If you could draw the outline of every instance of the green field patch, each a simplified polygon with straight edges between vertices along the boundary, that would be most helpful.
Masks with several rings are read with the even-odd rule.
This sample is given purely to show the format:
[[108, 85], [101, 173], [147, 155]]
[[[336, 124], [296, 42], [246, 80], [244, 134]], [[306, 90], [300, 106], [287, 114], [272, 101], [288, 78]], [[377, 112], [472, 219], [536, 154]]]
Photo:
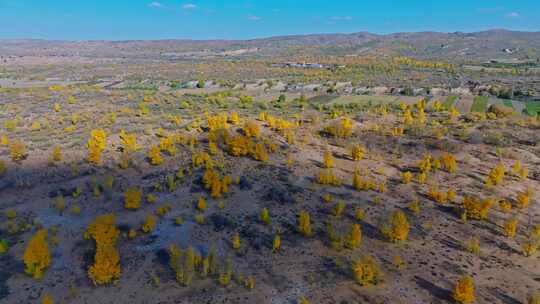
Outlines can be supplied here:
[[525, 103], [525, 107], [524, 112], [529, 115], [532, 116], [538, 116], [540, 113], [540, 102], [530, 101], [526, 102]]
[[443, 107], [446, 109], [450, 109], [453, 105], [454, 106], [456, 101], [458, 97], [459, 96], [454, 95], [450, 95], [449, 97], [448, 95], [443, 103]]
[[472, 107], [471, 108], [471, 112], [486, 112], [487, 108], [488, 101], [488, 97], [484, 96], [476, 96], [473, 101]]
[[503, 101], [503, 105], [504, 105], [510, 108], [514, 108], [512, 100], [504, 99]]
[[342, 96], [333, 100], [328, 104], [335, 105], [357, 104], [361, 104], [376, 105], [383, 104], [396, 103], [399, 99], [394, 96], [380, 96], [358, 95], [353, 96]]

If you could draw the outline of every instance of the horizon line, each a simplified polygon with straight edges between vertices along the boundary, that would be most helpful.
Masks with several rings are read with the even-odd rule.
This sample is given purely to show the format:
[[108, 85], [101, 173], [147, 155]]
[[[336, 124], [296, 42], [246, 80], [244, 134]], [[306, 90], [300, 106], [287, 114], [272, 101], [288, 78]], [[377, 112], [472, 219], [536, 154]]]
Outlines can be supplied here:
[[0, 41], [32, 41], [55, 42], [126, 42], [145, 41], [149, 42], [166, 41], [180, 41], [203, 42], [219, 41], [228, 42], [240, 42], [281, 38], [297, 37], [343, 35], [348, 35], [363, 34], [377, 36], [389, 36], [403, 34], [420, 34], [424, 33], [447, 34], [471, 34], [491, 32], [498, 32], [529, 33], [533, 34], [540, 33], [540, 30], [515, 30], [504, 28], [489, 28], [491, 29], [466, 31], [432, 31], [428, 30], [416, 31], [391, 32], [387, 33], [376, 33], [368, 31], [338, 32], [298, 34], [273, 35], [242, 39], [210, 38], [205, 39], [187, 38], [168, 38], [146, 39], [59, 39], [37, 38], [0, 38]]

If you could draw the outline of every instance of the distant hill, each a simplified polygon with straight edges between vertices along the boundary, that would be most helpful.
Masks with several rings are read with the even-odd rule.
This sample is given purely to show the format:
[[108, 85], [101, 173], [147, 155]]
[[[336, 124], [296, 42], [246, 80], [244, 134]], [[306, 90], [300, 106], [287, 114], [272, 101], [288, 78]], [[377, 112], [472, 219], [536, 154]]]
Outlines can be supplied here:
[[454, 62], [479, 62], [497, 59], [506, 60], [540, 60], [540, 32], [523, 32], [503, 30], [491, 30], [482, 32], [466, 33], [461, 32], [449, 33], [430, 32], [400, 33], [380, 35], [363, 32], [348, 34], [326, 34], [283, 36], [248, 40], [168, 40], [146, 41], [57, 41], [35, 40], [0, 40], [0, 56], [73, 56], [115, 58], [144, 58], [151, 59], [167, 57], [180, 58], [223, 56], [259, 56], [266, 57], [301, 54], [324, 55], [352, 55], [373, 54], [378, 56], [385, 55], [399, 55], [422, 59], [430, 59]]

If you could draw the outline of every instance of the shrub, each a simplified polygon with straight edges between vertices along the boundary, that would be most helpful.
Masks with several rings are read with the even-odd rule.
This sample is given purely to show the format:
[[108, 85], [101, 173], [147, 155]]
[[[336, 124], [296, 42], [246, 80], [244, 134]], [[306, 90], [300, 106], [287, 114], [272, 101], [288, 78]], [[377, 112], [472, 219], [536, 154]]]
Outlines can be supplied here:
[[151, 146], [147, 153], [148, 160], [149, 159], [151, 164], [155, 166], [158, 166], [162, 164], [163, 162], [164, 161], [162, 156], [161, 155], [161, 150], [159, 146]]
[[507, 237], [511, 238], [515, 237], [517, 228], [518, 220], [514, 218], [509, 220], [504, 223], [504, 233]]
[[23, 259], [25, 264], [25, 272], [33, 277], [33, 278], [38, 279], [42, 278], [44, 272], [46, 268], [50, 265], [51, 259], [49, 248], [47, 241], [47, 230], [41, 229], [30, 239], [24, 253]]
[[409, 204], [408, 209], [415, 215], [419, 215], [420, 213], [420, 205], [418, 201], [419, 200], [414, 200]]
[[305, 236], [311, 236], [312, 232], [310, 218], [310, 216], [308, 212], [302, 211], [299, 215], [298, 224], [298, 228], [299, 232]]
[[351, 151], [351, 156], [353, 160], [358, 161], [363, 159], [366, 153], [366, 149], [361, 145], [359, 144], [355, 144], [357, 145], [352, 146]]
[[135, 210], [140, 208], [141, 204], [142, 194], [142, 190], [138, 188], [133, 187], [127, 189], [124, 194], [124, 207], [127, 209], [131, 209]]
[[341, 199], [334, 207], [332, 211], [335, 217], [340, 217], [345, 209], [346, 205], [345, 204]]
[[54, 304], [54, 300], [53, 300], [52, 296], [51, 296], [47, 294], [43, 296], [42, 300], [42, 304]]
[[169, 246], [169, 264], [171, 268], [175, 271], [176, 277], [177, 282], [185, 286], [191, 285], [193, 278], [195, 274], [195, 265], [196, 255], [194, 250], [190, 247], [185, 251], [183, 251], [174, 245]]
[[245, 123], [242, 130], [244, 131], [245, 136], [250, 137], [260, 138], [260, 128], [257, 122], [253, 120], [250, 120]]
[[89, 268], [88, 273], [94, 284], [106, 284], [114, 280], [119, 279], [120, 275], [119, 254], [116, 248], [116, 242], [120, 231], [115, 227], [115, 216], [112, 214], [108, 214], [97, 217], [95, 220], [88, 228], [85, 233], [85, 239], [93, 238], [96, 244], [96, 250], [94, 258], [94, 264]]
[[411, 172], [409, 171], [407, 171], [402, 173], [402, 180], [404, 184], [409, 184], [412, 180], [413, 176]]
[[354, 261], [352, 265], [352, 269], [353, 275], [357, 283], [362, 286], [377, 285], [381, 280], [381, 274], [379, 268], [372, 256], [365, 256], [361, 258]]
[[540, 304], [540, 293], [532, 293], [528, 298], [528, 304]]
[[102, 129], [95, 129], [91, 131], [90, 137], [87, 143], [88, 153], [87, 160], [91, 163], [95, 165], [101, 164], [101, 153], [105, 147], [106, 141], [106, 132]]
[[481, 200], [476, 197], [470, 196], [466, 196], [463, 201], [462, 205], [464, 210], [464, 217], [477, 220], [485, 220], [489, 217], [489, 212], [494, 202], [492, 199]]
[[318, 183], [324, 185], [330, 185], [339, 186], [341, 185], [341, 181], [335, 176], [333, 171], [331, 170], [333, 169], [322, 169], [319, 173], [317, 180]]
[[232, 241], [232, 245], [233, 249], [237, 250], [238, 251], [241, 247], [241, 241], [240, 237], [238, 233], [235, 233], [233, 236]]
[[0, 239], [0, 254], [6, 253], [8, 251], [9, 247], [9, 246], [6, 240], [2, 239]]
[[206, 209], [206, 201], [204, 197], [199, 197], [199, 198], [197, 202], [197, 209], [202, 212], [204, 212]]
[[156, 222], [156, 218], [154, 216], [150, 215], [148, 215], [141, 229], [144, 233], [148, 233], [154, 231], [157, 224]]
[[120, 136], [120, 141], [123, 151], [128, 153], [136, 151], [140, 149], [139, 144], [138, 146], [137, 141], [136, 134], [130, 134], [126, 133], [123, 129], [120, 132], [119, 138]]
[[465, 242], [464, 246], [467, 252], [477, 255], [479, 255], [481, 252], [480, 240], [478, 237], [474, 236], [472, 237], [471, 237]]
[[26, 146], [22, 141], [18, 140], [15, 140], [11, 142], [10, 147], [10, 155], [11, 159], [15, 162], [22, 161], [27, 155], [27, 150]]
[[323, 159], [323, 163], [325, 168], [333, 168], [334, 166], [334, 159], [332, 155], [332, 152], [329, 151], [325, 151]]
[[338, 120], [333, 122], [329, 125], [325, 127], [325, 132], [335, 137], [342, 138], [346, 138], [352, 135], [353, 131], [354, 123], [351, 119], [344, 117]]
[[490, 171], [486, 180], [486, 185], [498, 185], [502, 184], [504, 177], [506, 173], [506, 170], [503, 163], [499, 163], [497, 166]]
[[362, 208], [358, 207], [355, 212], [355, 219], [359, 221], [360, 221], [364, 220], [365, 216], [365, 210]]
[[530, 195], [528, 191], [523, 191], [525, 192], [520, 192], [517, 194], [516, 205], [517, 203], [517, 208], [522, 209], [523, 209], [527, 208], [530, 202]]
[[280, 250], [281, 246], [281, 238], [279, 234], [277, 234], [274, 236], [273, 243], [273, 249], [271, 249], [275, 252], [278, 252]]
[[55, 146], [52, 151], [51, 155], [51, 159], [56, 162], [57, 162], [61, 161], [62, 157], [62, 155], [61, 148], [59, 146]]
[[459, 303], [464, 304], [469, 304], [475, 302], [475, 289], [473, 279], [469, 276], [464, 276], [458, 280], [454, 288], [452, 295], [454, 300]]
[[457, 162], [455, 156], [449, 153], [443, 153], [440, 160], [443, 168], [450, 173], [455, 173], [457, 170]]
[[269, 225], [271, 221], [269, 212], [267, 208], [263, 208], [260, 213], [259, 217], [262, 223]]
[[382, 225], [381, 230], [382, 234], [386, 236], [391, 242], [403, 241], [407, 240], [408, 235], [410, 226], [406, 216], [402, 211], [396, 211], [391, 214], [389, 219], [384, 223]]
[[356, 248], [360, 245], [361, 241], [362, 234], [361, 229], [359, 224], [352, 224], [351, 229], [347, 238], [346, 245], [346, 247], [352, 249]]

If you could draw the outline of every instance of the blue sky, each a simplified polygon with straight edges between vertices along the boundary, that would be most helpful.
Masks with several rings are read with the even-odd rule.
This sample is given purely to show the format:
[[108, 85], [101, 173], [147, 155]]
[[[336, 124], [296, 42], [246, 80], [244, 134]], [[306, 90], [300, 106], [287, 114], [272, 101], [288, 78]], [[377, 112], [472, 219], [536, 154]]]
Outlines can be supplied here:
[[30, 38], [84, 40], [104, 39], [110, 40], [149, 39], [241, 39], [294, 34], [350, 32], [367, 31], [377, 33], [416, 31], [477, 31], [495, 28], [532, 31], [540, 31], [540, 0], [450, 0], [396, 0], [392, 1], [382, 0], [373, 1], [361, 0], [274, 0], [270, 1], [194, 0], [179, 1], [163, 0], [0, 0], [0, 38]]

